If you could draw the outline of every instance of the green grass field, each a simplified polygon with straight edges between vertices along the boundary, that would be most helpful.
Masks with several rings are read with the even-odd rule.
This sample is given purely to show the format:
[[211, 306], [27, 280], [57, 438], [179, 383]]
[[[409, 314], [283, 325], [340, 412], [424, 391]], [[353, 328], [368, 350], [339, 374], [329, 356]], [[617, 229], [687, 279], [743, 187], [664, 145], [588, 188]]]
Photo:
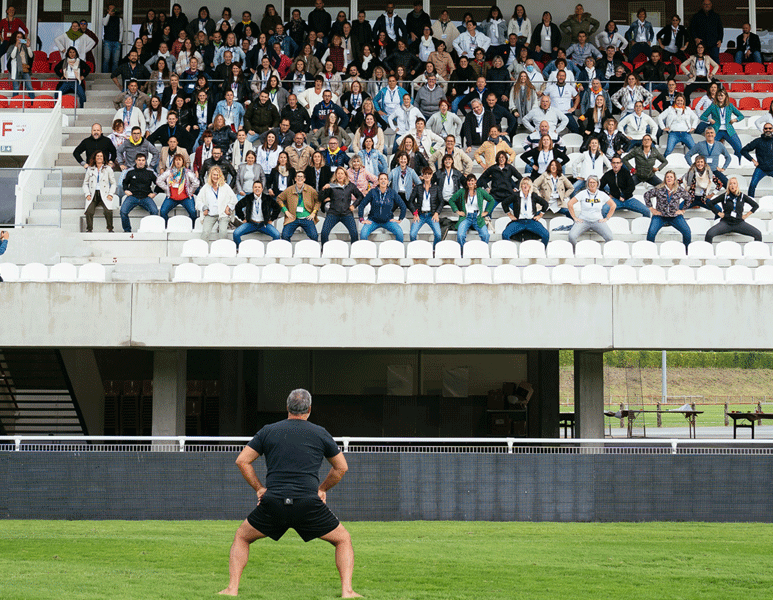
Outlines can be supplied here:
[[[355, 522], [346, 524], [352, 534], [356, 553], [354, 589], [374, 600], [469, 599], [629, 600], [770, 599], [773, 583], [773, 555], [770, 551], [771, 525], [683, 523], [606, 524], [414, 522], [387, 523]], [[1, 521], [0, 526], [0, 598], [16, 600], [88, 599], [131, 600], [212, 598], [227, 584], [227, 555], [236, 522]], [[240, 597], [284, 600], [335, 598], [340, 592], [331, 546], [318, 540], [304, 545], [292, 530], [278, 544], [264, 539], [253, 545], [252, 554], [243, 579]]]

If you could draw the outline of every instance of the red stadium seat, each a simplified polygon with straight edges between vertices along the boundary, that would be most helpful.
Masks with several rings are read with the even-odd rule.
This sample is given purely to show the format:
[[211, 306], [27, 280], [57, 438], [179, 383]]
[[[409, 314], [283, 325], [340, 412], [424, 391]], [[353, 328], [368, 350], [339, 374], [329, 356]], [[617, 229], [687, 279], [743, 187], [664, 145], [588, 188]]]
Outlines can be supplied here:
[[623, 64], [629, 71], [633, 71], [634, 70], [634, 66], [631, 63], [627, 62], [624, 61]]
[[95, 71], [95, 64], [91, 61], [87, 61], [87, 63], [90, 69], [91, 69], [90, 73], [94, 73]]
[[737, 108], [738, 108], [738, 103], [736, 99], [731, 97], [728, 97], [728, 99], [730, 103], [731, 104]]
[[41, 89], [46, 90], [55, 90], [58, 84], [58, 80], [54, 79], [45, 79], [47, 80], [42, 80], [41, 85]]
[[758, 99], [753, 97], [744, 97], [740, 99], [739, 110], [760, 110], [760, 104]]
[[758, 81], [754, 83], [754, 93], [768, 93], [773, 92], [773, 83], [768, 81]]
[[773, 75], [773, 62], [767, 64], [767, 74]]
[[54, 98], [50, 96], [46, 95], [42, 95], [36, 97], [33, 101], [32, 108], [51, 109], [55, 108], [54, 107], [56, 102]]
[[721, 64], [722, 74], [729, 75], [739, 75], [743, 74], [743, 68], [738, 64], [734, 62], [726, 62]]
[[677, 82], [676, 87], [676, 91], [680, 93], [683, 93], [685, 88], [685, 83], [683, 82]]
[[13, 109], [28, 108], [32, 108], [32, 104], [33, 104], [32, 100], [28, 99], [16, 98], [11, 98], [9, 102], [9, 108]]
[[67, 94], [63, 96], [62, 101], [62, 108], [76, 108], [76, 96]]
[[745, 64], [744, 69], [745, 73], [751, 75], [756, 75], [765, 74], [765, 68], [763, 64], [754, 62]]
[[0, 108], [7, 108], [9, 104], [9, 102], [8, 98], [4, 96], [0, 96]]
[[729, 85], [730, 91], [737, 93], [744, 92], [744, 93], [748, 92], [752, 92], [752, 83], [747, 81], [737, 81]]
[[690, 107], [694, 110], [698, 102], [700, 101], [701, 97], [695, 96], [691, 99]]
[[12, 82], [8, 80], [1, 80], [0, 83], [0, 90], [12, 90]]
[[734, 62], [734, 58], [733, 54], [725, 52], [719, 54], [719, 63], [722, 64], [733, 62]]
[[34, 60], [48, 60], [48, 56], [45, 52], [41, 51], [34, 51], [33, 54]]
[[47, 73], [51, 72], [51, 66], [47, 60], [43, 60], [41, 61], [36, 59], [33, 63], [32, 68], [32, 72], [37, 73]]
[[35, 90], [41, 90], [42, 88], [42, 82], [38, 79], [32, 79], [31, 82], [32, 88]]
[[544, 70], [544, 65], [543, 63], [539, 61], [535, 61], [535, 65], [538, 67], [540, 71]]
[[769, 111], [771, 106], [772, 103], [773, 105], [773, 97], [769, 97], [764, 99], [763, 98], [762, 105], [763, 110]]
[[61, 54], [57, 51], [53, 51], [55, 52], [51, 52], [48, 56], [48, 61], [52, 66], [55, 65], [61, 61]]

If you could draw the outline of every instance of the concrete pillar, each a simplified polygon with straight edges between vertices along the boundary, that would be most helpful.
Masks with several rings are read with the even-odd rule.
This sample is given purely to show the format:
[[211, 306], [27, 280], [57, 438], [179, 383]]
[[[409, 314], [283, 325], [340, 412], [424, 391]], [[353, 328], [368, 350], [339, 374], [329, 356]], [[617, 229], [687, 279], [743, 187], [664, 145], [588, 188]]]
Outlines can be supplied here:
[[185, 435], [187, 380], [187, 350], [155, 350], [154, 354], [153, 381], [153, 411], [152, 434], [162, 436]]
[[536, 437], [555, 438], [559, 437], [559, 392], [560, 386], [559, 363], [559, 350], [534, 350], [527, 353], [527, 381], [534, 387], [534, 395], [528, 406], [529, 422], [528, 437]]
[[87, 435], [104, 435], [104, 415], [105, 399], [103, 383], [93, 349], [70, 349], [66, 348], [60, 350], [63, 365], [86, 426]]
[[576, 416], [576, 434], [578, 438], [595, 439], [600, 439], [604, 437], [604, 385], [603, 352], [599, 351], [574, 351], [575, 412]]
[[245, 435], [245, 422], [243, 372], [243, 350], [220, 350], [220, 372], [218, 389], [219, 393], [219, 434], [223, 436], [238, 436]]

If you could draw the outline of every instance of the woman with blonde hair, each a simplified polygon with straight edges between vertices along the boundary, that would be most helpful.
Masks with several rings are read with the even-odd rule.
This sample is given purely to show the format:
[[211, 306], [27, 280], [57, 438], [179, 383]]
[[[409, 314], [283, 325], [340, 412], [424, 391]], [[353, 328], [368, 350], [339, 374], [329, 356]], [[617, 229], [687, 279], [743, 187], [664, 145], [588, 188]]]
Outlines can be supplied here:
[[196, 210], [194, 198], [194, 194], [199, 186], [199, 180], [192, 170], [185, 167], [185, 157], [180, 153], [173, 155], [172, 166], [159, 176], [156, 181], [157, 186], [163, 190], [166, 196], [159, 211], [160, 216], [167, 222], [169, 213], [174, 207], [182, 205], [190, 217], [194, 228], [196, 220]]
[[[651, 220], [647, 236], [648, 241], [654, 242], [657, 234], [662, 227], [669, 225], [673, 227], [682, 234], [684, 246], [688, 247], [691, 241], [691, 231], [684, 217], [684, 210], [690, 207], [692, 199], [687, 191], [679, 185], [674, 170], [668, 170], [664, 176], [664, 182], [644, 194], [644, 199], [647, 207], [651, 209]], [[655, 200], [654, 207], [652, 200]]]
[[326, 213], [321, 234], [321, 240], [322, 246], [326, 243], [333, 228], [338, 222], [342, 222], [347, 228], [352, 243], [358, 240], [358, 236], [354, 214], [357, 207], [364, 197], [362, 191], [350, 180], [345, 167], [338, 167], [335, 172], [331, 181], [323, 187], [320, 196], [320, 202]]
[[93, 219], [97, 207], [102, 205], [108, 231], [113, 233], [113, 215], [112, 210], [117, 207], [116, 196], [116, 182], [112, 168], [106, 163], [103, 151], [97, 151], [90, 157], [82, 188], [86, 201], [85, 211], [86, 219], [86, 232], [93, 232]]
[[[726, 192], [717, 197], [709, 203], [709, 208], [721, 220], [707, 231], [705, 241], [712, 243], [715, 236], [730, 233], [750, 236], [757, 241], [762, 241], [762, 234], [758, 229], [747, 223], [746, 219], [758, 209], [759, 205], [754, 199], [740, 191], [737, 178], [731, 177], [728, 181]], [[750, 210], [744, 213], [744, 206], [748, 204]]]
[[362, 158], [358, 155], [356, 155], [351, 158], [349, 169], [347, 171], [347, 175], [350, 181], [355, 184], [360, 191], [365, 195], [371, 188], [376, 186], [378, 182], [377, 176], [364, 168]]
[[645, 107], [653, 100], [653, 94], [641, 85], [638, 77], [632, 73], [626, 76], [626, 85], [612, 95], [610, 99], [615, 106], [622, 111], [621, 119], [634, 112], [636, 102], [641, 101]]
[[549, 164], [545, 172], [537, 178], [534, 182], [533, 188], [548, 204], [550, 212], [572, 218], [567, 207], [568, 200], [574, 195], [574, 187], [568, 178], [563, 175], [561, 163], [553, 159]]
[[214, 225], [218, 224], [218, 236], [222, 239], [226, 238], [230, 219], [236, 205], [236, 196], [232, 189], [228, 186], [222, 171], [219, 166], [214, 166], [208, 171], [206, 183], [201, 189], [197, 197], [197, 203], [202, 215], [202, 239], [209, 241]]

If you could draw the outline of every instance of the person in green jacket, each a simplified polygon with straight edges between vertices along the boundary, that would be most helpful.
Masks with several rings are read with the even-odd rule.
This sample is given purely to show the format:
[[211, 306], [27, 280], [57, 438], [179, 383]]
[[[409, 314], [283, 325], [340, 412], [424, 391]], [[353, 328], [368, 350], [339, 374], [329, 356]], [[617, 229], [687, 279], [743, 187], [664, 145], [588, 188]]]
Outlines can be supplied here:
[[733, 149], [736, 156], [741, 159], [742, 144], [734, 128], [734, 123], [745, 118], [744, 116], [734, 105], [730, 104], [727, 90], [721, 89], [716, 92], [715, 100], [701, 116], [701, 120], [706, 121], [713, 125], [716, 132], [716, 142], [726, 138]]
[[464, 246], [468, 230], [473, 227], [478, 233], [482, 241], [489, 243], [489, 232], [484, 218], [490, 215], [496, 204], [495, 199], [483, 189], [477, 187], [477, 178], [471, 173], [465, 180], [465, 188], [459, 190], [449, 199], [449, 205], [460, 217], [457, 223], [457, 239], [460, 245]]
[[568, 46], [572, 43], [578, 43], [578, 35], [581, 31], [586, 33], [587, 39], [591, 40], [598, 29], [600, 25], [599, 21], [593, 18], [590, 13], [585, 12], [582, 4], [577, 4], [575, 8], [574, 14], [569, 16], [560, 26], [560, 30], [562, 35], [562, 39], [571, 39], [571, 42], [566, 44]]

